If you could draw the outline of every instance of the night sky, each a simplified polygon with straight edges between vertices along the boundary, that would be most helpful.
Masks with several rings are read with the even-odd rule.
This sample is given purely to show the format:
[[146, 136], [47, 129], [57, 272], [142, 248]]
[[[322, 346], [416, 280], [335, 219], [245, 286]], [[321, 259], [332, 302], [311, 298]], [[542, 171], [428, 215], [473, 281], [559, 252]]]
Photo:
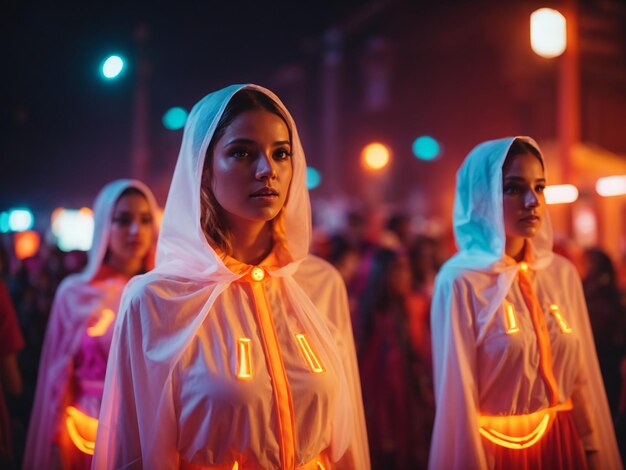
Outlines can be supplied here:
[[[140, 23], [149, 27], [150, 37], [146, 54], [152, 65], [150, 88], [150, 131], [152, 147], [166, 146], [167, 161], [157, 161], [152, 164], [173, 168], [183, 131], [167, 131], [160, 123], [162, 115], [169, 107], [179, 105], [188, 109], [205, 94], [231, 83], [254, 82], [265, 85], [267, 78], [295, 58], [331, 26], [341, 21], [361, 2], [349, 1], [260, 2], [206, 1], [132, 3], [129, 7], [125, 2], [55, 3], [5, 2], [0, 14], [0, 46], [4, 60], [0, 91], [0, 211], [24, 204], [43, 216], [57, 206], [77, 207], [91, 204], [100, 187], [111, 179], [130, 176], [131, 124], [135, 44], [132, 35]], [[118, 81], [106, 82], [99, 77], [99, 65], [106, 55], [115, 52], [124, 55], [129, 63], [125, 74]]]

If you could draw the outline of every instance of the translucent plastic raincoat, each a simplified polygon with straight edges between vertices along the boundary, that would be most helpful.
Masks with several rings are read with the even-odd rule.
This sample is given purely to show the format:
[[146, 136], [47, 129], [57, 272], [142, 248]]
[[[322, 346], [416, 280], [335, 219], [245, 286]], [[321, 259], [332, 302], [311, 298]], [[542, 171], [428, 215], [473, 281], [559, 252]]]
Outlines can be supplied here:
[[[128, 281], [127, 277], [115, 273], [109, 268], [102, 266], [108, 246], [114, 207], [120, 195], [128, 188], [136, 188], [145, 195], [154, 215], [157, 206], [149, 188], [139, 181], [123, 179], [110, 182], [99, 193], [94, 204], [94, 237], [86, 268], [80, 273], [68, 276], [61, 284], [56, 292], [46, 331], [39, 368], [36, 393], [30, 420], [23, 465], [25, 470], [55, 468], [60, 465], [65, 468], [89, 468], [90, 457], [93, 452], [95, 428], [100, 405], [106, 368], [106, 360], [111, 340], [114, 322], [123, 289]], [[145, 267], [151, 267], [155, 252], [151, 249], [145, 262]], [[102, 276], [102, 269], [107, 270], [107, 276]], [[155, 221], [154, 230], [154, 240], [157, 230]]]
[[[621, 465], [597, 360], [581, 282], [572, 264], [564, 258], [552, 252], [552, 230], [547, 210], [539, 231], [527, 245], [526, 253], [530, 256], [523, 264], [505, 256], [505, 239], [502, 196], [502, 164], [515, 137], [481, 143], [468, 156], [458, 172], [454, 211], [454, 231], [459, 252], [443, 266], [437, 278], [431, 312], [434, 382], [437, 410], [432, 440], [429, 465], [431, 469], [477, 469], [494, 468], [497, 446], [519, 449], [535, 445], [547, 431], [558, 410], [571, 408], [577, 428], [587, 450], [597, 450], [601, 469], [620, 469]], [[537, 335], [517, 279], [521, 270], [532, 273], [532, 285], [545, 320], [546, 330], [540, 334], [549, 340], [552, 356], [551, 367], [557, 392], [556, 404], [551, 405], [540, 371], [540, 355]], [[530, 138], [518, 137], [536, 148], [537, 144]]]
[[[193, 108], [188, 119], [163, 218], [155, 270], [130, 282], [123, 296], [109, 364], [94, 463], [94, 469], [123, 468], [316, 469], [368, 469], [369, 462], [359, 381], [345, 288], [338, 273], [328, 263], [308, 254], [311, 229], [310, 205], [305, 182], [306, 163], [294, 122], [282, 104], [270, 91], [254, 85], [234, 85], [206, 96]], [[200, 224], [200, 187], [205, 154], [223, 110], [233, 95], [243, 88], [258, 90], [272, 98], [286, 112], [291, 130], [293, 175], [285, 208], [285, 222], [289, 259], [274, 253], [257, 266], [249, 266], [227, 257], [222, 257], [208, 244]]]

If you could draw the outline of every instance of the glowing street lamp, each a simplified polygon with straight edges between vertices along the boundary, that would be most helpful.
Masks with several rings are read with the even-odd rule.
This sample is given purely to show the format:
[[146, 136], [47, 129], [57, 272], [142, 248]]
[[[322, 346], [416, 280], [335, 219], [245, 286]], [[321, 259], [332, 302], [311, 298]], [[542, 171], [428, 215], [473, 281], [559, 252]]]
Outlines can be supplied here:
[[375, 142], [369, 144], [364, 147], [361, 153], [361, 157], [362, 163], [366, 169], [377, 171], [381, 170], [387, 166], [390, 160], [390, 151], [388, 147], [381, 143]]
[[119, 77], [125, 67], [125, 63], [123, 58], [118, 55], [110, 55], [102, 64], [101, 69], [101, 73], [104, 78], [108, 80], [112, 80]]
[[548, 58], [552, 58], [557, 57], [564, 53], [567, 46], [567, 32], [566, 19], [559, 11], [548, 8], [542, 8], [535, 11], [531, 14], [530, 24], [531, 34], [531, 46], [534, 52], [543, 57]]

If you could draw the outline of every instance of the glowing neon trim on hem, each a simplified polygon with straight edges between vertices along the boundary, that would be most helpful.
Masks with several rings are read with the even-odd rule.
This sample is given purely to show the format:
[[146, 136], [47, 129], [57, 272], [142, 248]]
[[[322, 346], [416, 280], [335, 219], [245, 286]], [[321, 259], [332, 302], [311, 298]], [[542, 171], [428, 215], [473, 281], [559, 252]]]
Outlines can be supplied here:
[[313, 373], [320, 373], [324, 372], [324, 369], [320, 362], [314, 353], [307, 340], [304, 334], [295, 334], [303, 354]]
[[69, 436], [76, 447], [82, 452], [89, 455], [93, 455], [95, 446], [95, 440], [98, 424], [98, 419], [94, 418], [83, 413], [73, 406], [68, 406], [66, 409], [67, 414], [66, 423]]
[[317, 463], [317, 470], [326, 470], [322, 463], [318, 460]]
[[479, 432], [486, 438], [493, 443], [511, 449], [524, 449], [530, 447], [539, 441], [543, 436], [547, 430], [550, 419], [550, 414], [546, 414], [534, 430], [522, 437], [509, 436], [492, 429], [479, 428]]
[[237, 378], [244, 380], [248, 380], [252, 378], [251, 361], [251, 355], [250, 348], [251, 340], [248, 338], [239, 338], [238, 343], [238, 367]]
[[104, 309], [101, 314], [100, 318], [98, 319], [97, 323], [87, 329], [87, 334], [92, 337], [96, 337], [103, 336], [107, 331], [109, 327], [114, 320], [116, 314], [110, 309]]
[[518, 333], [520, 330], [513, 305], [507, 302], [505, 305], [506, 318], [507, 328], [506, 335], [512, 335]]
[[568, 334], [573, 331], [565, 320], [560, 312], [559, 305], [553, 304], [549, 307], [551, 312], [557, 321], [563, 333]]

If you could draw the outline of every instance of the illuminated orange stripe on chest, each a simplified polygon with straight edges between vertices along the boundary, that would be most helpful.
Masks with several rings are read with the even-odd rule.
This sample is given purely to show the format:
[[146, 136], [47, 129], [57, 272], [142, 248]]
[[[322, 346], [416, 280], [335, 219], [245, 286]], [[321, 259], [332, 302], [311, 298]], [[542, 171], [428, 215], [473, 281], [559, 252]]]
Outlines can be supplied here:
[[107, 331], [109, 327], [114, 320], [116, 314], [110, 309], [104, 309], [101, 313], [100, 317], [97, 322], [97, 323], [87, 329], [87, 334], [92, 337], [96, 337], [103, 336]]
[[515, 310], [512, 304], [508, 302], [505, 302], [504, 309], [505, 313], [506, 327], [507, 327], [506, 332], [507, 335], [512, 335], [518, 333], [520, 330]]
[[295, 335], [301, 350], [312, 372], [316, 373], [320, 373], [324, 372], [324, 368], [310, 346], [304, 334], [297, 334]]
[[251, 348], [251, 340], [248, 338], [238, 338], [238, 361], [237, 378], [244, 380], [248, 380], [252, 378], [252, 371]]
[[560, 312], [559, 306], [555, 304], [551, 304], [549, 308], [552, 314], [556, 320], [559, 326], [563, 333], [568, 334], [572, 332], [572, 330]]
[[89, 455], [93, 455], [98, 424], [98, 419], [85, 414], [73, 406], [66, 407], [67, 416], [66, 421], [67, 430], [71, 440], [78, 449], [82, 452]]

